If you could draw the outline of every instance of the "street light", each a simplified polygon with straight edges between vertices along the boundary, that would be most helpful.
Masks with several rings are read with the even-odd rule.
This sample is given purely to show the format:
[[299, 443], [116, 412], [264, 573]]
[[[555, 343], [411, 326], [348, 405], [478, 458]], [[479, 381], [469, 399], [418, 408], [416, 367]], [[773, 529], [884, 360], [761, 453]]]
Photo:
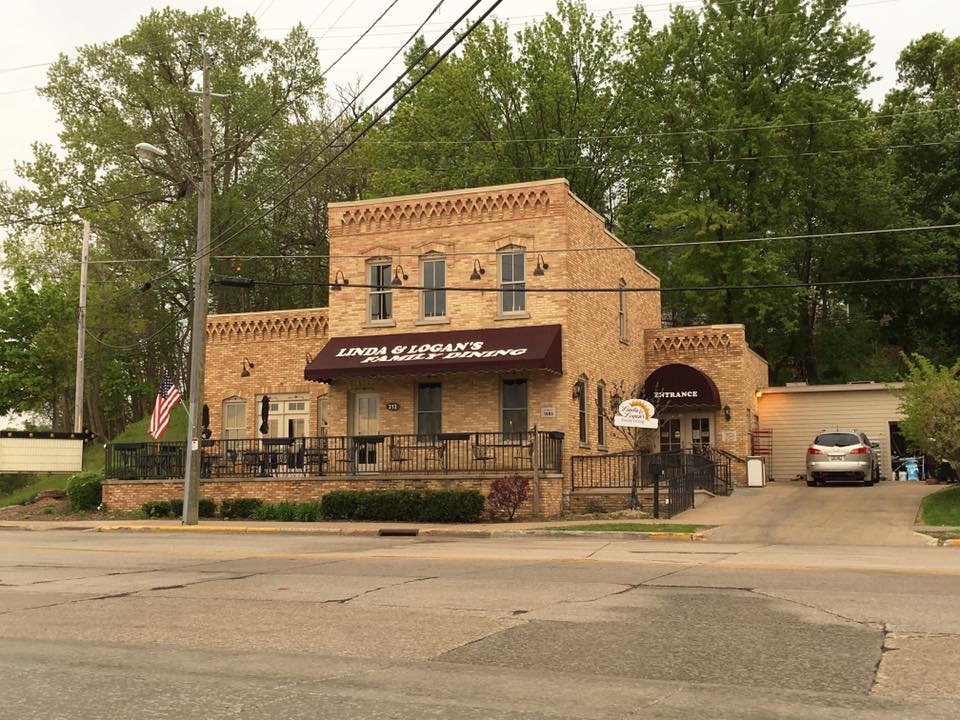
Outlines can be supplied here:
[[[180, 166], [181, 171], [198, 190], [197, 246], [195, 264], [193, 317], [192, 322], [189, 400], [189, 421], [190, 435], [186, 444], [183, 507], [183, 525], [194, 525], [198, 523], [199, 484], [201, 468], [201, 441], [205, 429], [202, 422], [209, 273], [210, 264], [209, 249], [211, 230], [212, 167], [210, 61], [205, 35], [201, 35], [202, 53], [202, 87], [201, 91], [202, 123], [202, 172], [200, 183]], [[172, 160], [167, 152], [149, 143], [140, 143], [135, 146], [137, 156], [144, 159], [158, 158]]]

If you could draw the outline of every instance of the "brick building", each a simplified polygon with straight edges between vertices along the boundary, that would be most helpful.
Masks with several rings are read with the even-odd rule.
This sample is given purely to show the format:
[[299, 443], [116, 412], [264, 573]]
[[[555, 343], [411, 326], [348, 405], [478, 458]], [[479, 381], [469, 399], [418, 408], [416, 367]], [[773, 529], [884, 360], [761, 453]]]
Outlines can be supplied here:
[[[628, 442], [610, 420], [618, 399], [638, 386], [659, 407], [660, 431], [650, 431], [651, 450], [707, 445], [744, 458], [756, 417], [756, 392], [766, 386], [766, 363], [747, 348], [743, 325], [661, 329], [659, 279], [636, 261], [635, 252], [606, 230], [604, 219], [577, 198], [563, 179], [333, 204], [329, 206], [331, 292], [328, 308], [210, 316], [208, 327], [206, 394], [212, 437], [242, 448], [257, 446], [277, 451], [269, 469], [286, 464], [286, 472], [265, 472], [263, 453], [249, 456], [262, 481], [242, 472], [246, 451], [211, 458], [202, 494], [231, 496], [230, 475], [245, 475], [244, 493], [270, 498], [314, 499], [333, 487], [486, 486], [492, 478], [511, 472], [535, 473], [541, 513], [554, 516], [569, 504], [571, 457], [626, 451]], [[176, 484], [166, 483], [140, 492], [176, 496]]]

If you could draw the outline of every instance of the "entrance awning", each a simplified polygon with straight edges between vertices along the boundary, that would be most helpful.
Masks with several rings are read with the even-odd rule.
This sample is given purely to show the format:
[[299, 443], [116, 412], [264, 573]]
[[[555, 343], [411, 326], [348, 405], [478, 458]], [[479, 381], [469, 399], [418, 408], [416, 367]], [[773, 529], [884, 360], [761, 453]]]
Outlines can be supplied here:
[[459, 372], [541, 370], [562, 373], [560, 325], [547, 325], [442, 332], [355, 336], [331, 339], [304, 370], [305, 380], [328, 382], [336, 379]]
[[696, 368], [683, 364], [669, 364], [656, 369], [644, 382], [643, 397], [653, 403], [659, 412], [661, 408], [693, 407], [719, 409], [721, 405], [719, 393], [716, 385], [711, 378]]

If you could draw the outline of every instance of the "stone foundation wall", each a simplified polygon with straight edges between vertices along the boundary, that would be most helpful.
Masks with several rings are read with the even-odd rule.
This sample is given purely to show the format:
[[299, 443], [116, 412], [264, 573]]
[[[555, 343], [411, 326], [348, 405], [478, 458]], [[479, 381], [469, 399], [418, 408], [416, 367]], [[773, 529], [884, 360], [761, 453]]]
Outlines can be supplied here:
[[[457, 489], [478, 489], [487, 497], [490, 484], [499, 474], [487, 477], [459, 478], [385, 477], [297, 478], [215, 479], [201, 481], [200, 496], [219, 502], [228, 498], [251, 497], [272, 503], [285, 502], [315, 502], [328, 492], [339, 490]], [[180, 499], [183, 495], [182, 481], [158, 480], [108, 480], [103, 483], [103, 502], [110, 511], [136, 512], [146, 501]], [[560, 515], [561, 510], [563, 479], [559, 474], [540, 478], [540, 488], [542, 516], [549, 517]], [[531, 517], [532, 509], [529, 499], [518, 511], [518, 517]]]

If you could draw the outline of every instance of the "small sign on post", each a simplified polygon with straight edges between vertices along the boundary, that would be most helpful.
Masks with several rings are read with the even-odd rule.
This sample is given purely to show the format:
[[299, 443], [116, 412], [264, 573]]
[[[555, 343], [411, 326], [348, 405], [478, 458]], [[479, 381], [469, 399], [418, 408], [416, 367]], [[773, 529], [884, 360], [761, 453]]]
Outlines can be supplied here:
[[631, 398], [620, 403], [617, 414], [613, 419], [615, 427], [631, 427], [653, 429], [658, 428], [658, 419], [654, 418], [655, 408], [649, 401], [637, 398]]

